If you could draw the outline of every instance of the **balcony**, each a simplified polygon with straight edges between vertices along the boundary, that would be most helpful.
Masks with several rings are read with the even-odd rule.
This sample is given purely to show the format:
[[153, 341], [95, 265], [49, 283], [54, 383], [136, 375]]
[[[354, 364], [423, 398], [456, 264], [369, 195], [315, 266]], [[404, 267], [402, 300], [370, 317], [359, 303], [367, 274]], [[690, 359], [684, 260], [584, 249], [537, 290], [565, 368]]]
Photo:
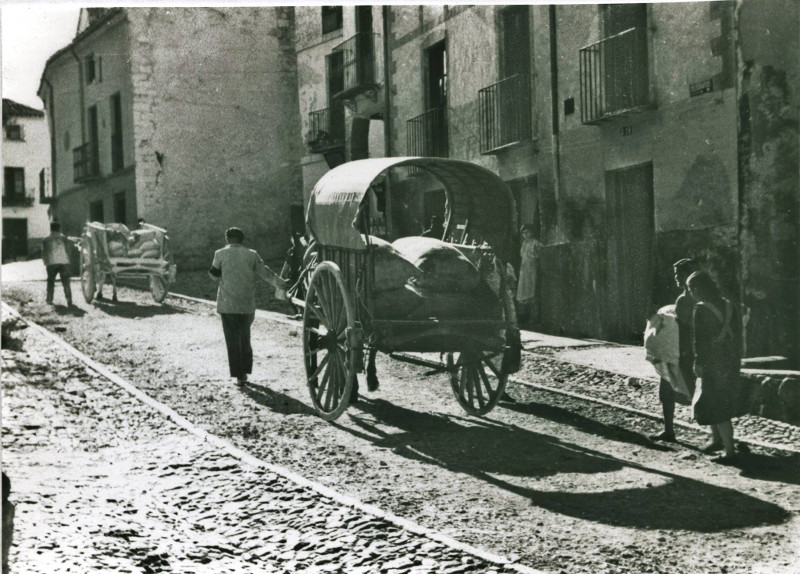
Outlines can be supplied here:
[[313, 111], [309, 113], [309, 130], [306, 135], [306, 145], [311, 153], [322, 153], [330, 149], [343, 146], [345, 135], [345, 124], [344, 109], [340, 106], [332, 108], [326, 108], [319, 110]]
[[582, 124], [595, 124], [602, 120], [639, 110], [649, 105], [649, 92], [647, 30], [643, 28], [632, 28], [579, 50], [580, 66], [581, 120]]
[[34, 197], [20, 194], [13, 194], [9, 195], [2, 195], [2, 207], [30, 207], [34, 205]]
[[448, 157], [448, 134], [445, 108], [434, 108], [418, 116], [407, 120], [407, 148], [409, 156], [436, 157]]
[[98, 159], [92, 152], [91, 144], [88, 143], [73, 149], [73, 180], [76, 182], [99, 175], [99, 170]]
[[479, 90], [480, 132], [480, 150], [482, 154], [492, 154], [512, 145], [531, 139], [532, 135], [532, 126], [530, 78], [528, 74], [517, 74], [485, 88]]
[[378, 86], [376, 82], [376, 63], [375, 56], [376, 34], [369, 32], [362, 32], [356, 34], [347, 40], [334, 47], [329, 57], [329, 63], [331, 77], [342, 78], [342, 89], [332, 95], [335, 99], [352, 99], [361, 94], [366, 94], [375, 102], [378, 97]]

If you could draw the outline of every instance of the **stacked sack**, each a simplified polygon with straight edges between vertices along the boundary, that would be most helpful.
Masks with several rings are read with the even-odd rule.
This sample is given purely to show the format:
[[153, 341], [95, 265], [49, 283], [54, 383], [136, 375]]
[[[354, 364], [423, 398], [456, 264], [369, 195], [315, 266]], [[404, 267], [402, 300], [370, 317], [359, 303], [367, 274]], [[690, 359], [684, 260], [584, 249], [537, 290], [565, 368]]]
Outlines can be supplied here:
[[443, 319], [502, 319], [502, 310], [499, 300], [482, 280], [478, 268], [455, 247], [438, 239], [414, 236], [399, 239], [391, 244], [381, 240], [373, 241], [375, 262], [374, 309], [376, 317], [388, 319], [397, 318], [422, 319], [432, 317]]
[[130, 233], [128, 252], [129, 257], [158, 259], [161, 253], [160, 244], [158, 240], [158, 233], [154, 230], [144, 229], [142, 230], [136, 230]]
[[412, 311], [421, 305], [420, 297], [408, 282], [421, 275], [420, 269], [395, 249], [390, 242], [370, 235], [369, 240], [373, 246], [372, 250], [375, 274], [373, 288], [374, 313], [377, 318], [386, 319], [395, 319], [404, 318]]
[[128, 253], [129, 229], [124, 224], [116, 223], [105, 225], [106, 231], [106, 235], [109, 257], [127, 257]]

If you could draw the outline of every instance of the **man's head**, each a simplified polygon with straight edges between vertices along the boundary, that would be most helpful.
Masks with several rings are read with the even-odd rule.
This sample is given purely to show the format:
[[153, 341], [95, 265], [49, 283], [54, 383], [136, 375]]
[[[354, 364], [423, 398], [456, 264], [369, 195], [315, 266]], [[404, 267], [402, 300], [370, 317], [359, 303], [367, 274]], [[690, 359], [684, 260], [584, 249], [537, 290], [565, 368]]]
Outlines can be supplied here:
[[713, 301], [719, 298], [721, 294], [717, 285], [709, 273], [703, 271], [699, 271], [690, 275], [686, 282], [688, 288], [693, 298], [697, 301]]
[[243, 242], [244, 236], [243, 232], [238, 227], [232, 227], [227, 229], [225, 235], [228, 243], [236, 243], [240, 244]]
[[698, 265], [693, 259], [685, 258], [674, 263], [673, 268], [675, 280], [679, 288], [684, 288], [686, 281], [690, 275], [698, 270]]
[[138, 217], [137, 224], [140, 226], [144, 225], [146, 223], [145, 219], [140, 217], [139, 219]]
[[50, 227], [50, 231], [53, 232], [60, 232], [61, 228], [61, 227], [60, 223], [56, 222], [51, 222]]

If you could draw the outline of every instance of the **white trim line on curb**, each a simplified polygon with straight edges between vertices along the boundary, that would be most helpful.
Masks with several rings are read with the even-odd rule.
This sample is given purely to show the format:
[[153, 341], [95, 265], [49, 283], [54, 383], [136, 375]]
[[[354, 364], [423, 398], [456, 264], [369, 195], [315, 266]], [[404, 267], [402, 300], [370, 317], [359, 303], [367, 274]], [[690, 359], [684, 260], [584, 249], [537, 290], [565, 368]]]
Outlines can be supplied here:
[[339, 504], [350, 507], [384, 520], [418, 535], [424, 536], [456, 550], [470, 554], [488, 562], [512, 569], [521, 574], [548, 574], [543, 571], [534, 569], [521, 564], [513, 563], [507, 558], [475, 547], [369, 504], [364, 503], [352, 497], [340, 493], [322, 484], [308, 479], [284, 467], [258, 459], [224, 439], [211, 434], [201, 429], [171, 408], [151, 397], [109, 370], [106, 366], [94, 360], [71, 345], [61, 337], [21, 315], [6, 303], [2, 302], [3, 309], [20, 319], [31, 328], [47, 337], [96, 372], [137, 398], [145, 404], [159, 412], [178, 426], [251, 466], [265, 469], [281, 476], [300, 486], [306, 487]]

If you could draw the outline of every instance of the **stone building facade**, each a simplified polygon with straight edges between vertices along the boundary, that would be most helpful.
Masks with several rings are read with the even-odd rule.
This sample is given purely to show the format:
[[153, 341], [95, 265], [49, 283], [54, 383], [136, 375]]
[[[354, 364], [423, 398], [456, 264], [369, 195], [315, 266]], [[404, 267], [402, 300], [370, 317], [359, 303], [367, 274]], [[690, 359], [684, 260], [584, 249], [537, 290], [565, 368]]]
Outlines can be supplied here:
[[296, 58], [294, 48], [294, 8], [140, 8], [84, 9], [74, 42], [51, 57], [42, 76], [40, 92], [48, 113], [53, 143], [53, 178], [56, 195], [56, 212], [70, 234], [78, 233], [87, 219], [122, 222], [133, 226], [139, 216], [169, 231], [176, 260], [182, 268], [206, 267], [211, 253], [223, 243], [223, 229], [235, 225], [244, 229], [247, 243], [267, 258], [281, 256], [288, 244], [291, 205], [302, 202], [299, 157], [303, 154], [297, 103]]
[[3, 192], [2, 196], [3, 228], [2, 261], [24, 259], [37, 256], [40, 249], [42, 239], [49, 234], [49, 221], [48, 210], [52, 196], [50, 182], [50, 146], [48, 130], [44, 112], [6, 98], [2, 100], [3, 152]]
[[[608, 5], [510, 6], [390, 6], [379, 8], [385, 77], [371, 83], [380, 93], [368, 117], [382, 120], [386, 142], [375, 150], [390, 156], [439, 155], [472, 161], [493, 170], [509, 184], [517, 199], [519, 224], [533, 224], [542, 242], [540, 296], [542, 330], [628, 342], [641, 336], [649, 312], [676, 299], [671, 263], [692, 256], [715, 275], [727, 296], [742, 304], [747, 355], [779, 354], [800, 361], [798, 310], [800, 291], [798, 180], [798, 4], [792, 0]], [[331, 57], [335, 40], [322, 34], [323, 7], [308, 7], [297, 20], [300, 102], [305, 134], [313, 110], [332, 81], [321, 56]], [[423, 175], [398, 175], [391, 182], [397, 234], [418, 233], [429, 217], [443, 209], [443, 194]], [[367, 97], [343, 94], [349, 125], [340, 133], [344, 159], [353, 159], [363, 133], [358, 107]], [[305, 161], [304, 188], [308, 191], [332, 154], [312, 145]], [[402, 204], [417, 206], [425, 221], [410, 220]], [[344, 7], [343, 22], [360, 21], [355, 7]]]

